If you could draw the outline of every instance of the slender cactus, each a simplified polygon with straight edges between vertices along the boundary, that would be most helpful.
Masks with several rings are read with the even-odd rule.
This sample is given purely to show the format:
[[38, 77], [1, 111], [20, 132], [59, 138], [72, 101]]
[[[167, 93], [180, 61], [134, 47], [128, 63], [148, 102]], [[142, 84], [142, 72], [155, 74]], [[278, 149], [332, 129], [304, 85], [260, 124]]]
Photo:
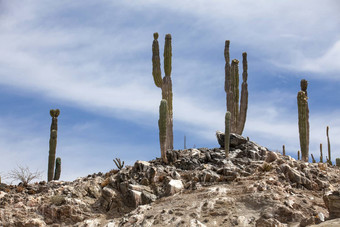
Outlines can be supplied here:
[[172, 52], [171, 39], [172, 39], [170, 34], [166, 34], [165, 38], [164, 51], [164, 69], [165, 75], [162, 80], [161, 72], [159, 52], [158, 33], [154, 33], [154, 39], [152, 47], [152, 52], [153, 52], [152, 56], [153, 68], [152, 75], [153, 73], [154, 82], [156, 86], [162, 89], [162, 99], [167, 100], [168, 110], [167, 128], [166, 135], [168, 139], [167, 140], [166, 148], [173, 150], [173, 111], [172, 102], [173, 98], [172, 87], [171, 73], [172, 65]]
[[58, 109], [55, 110], [51, 109], [50, 112], [51, 118], [52, 116], [52, 121], [50, 131], [49, 149], [48, 168], [48, 181], [49, 181], [53, 180], [54, 172], [55, 159], [57, 142], [57, 135], [58, 123], [58, 119], [57, 119], [60, 113], [60, 110]]
[[168, 136], [166, 135], [167, 131], [167, 121], [168, 115], [167, 117], [168, 112], [167, 107], [168, 109], [167, 101], [164, 99], [162, 99], [160, 103], [159, 112], [159, 119], [158, 123], [159, 127], [159, 135], [161, 152], [161, 156], [164, 163], [168, 163], [166, 155], [167, 146], [166, 148]]
[[54, 176], [54, 180], [58, 180], [60, 179], [61, 171], [61, 158], [59, 157], [57, 158], [56, 159], [56, 163]]
[[311, 155], [313, 164], [314, 163], [316, 163], [316, 161], [312, 153]]
[[227, 109], [231, 114], [231, 132], [233, 133], [242, 134], [244, 129], [245, 124], [248, 105], [248, 86], [247, 81], [248, 75], [247, 71], [248, 67], [247, 62], [247, 54], [245, 51], [242, 55], [243, 59], [243, 70], [242, 77], [243, 81], [241, 87], [241, 99], [239, 105], [239, 72], [238, 65], [239, 61], [237, 59], [233, 59], [230, 66], [230, 56], [229, 51], [230, 41], [226, 39], [225, 44], [224, 54], [225, 60], [225, 84], [224, 88], [227, 95]]
[[184, 149], [187, 149], [186, 144], [186, 136], [184, 134]]
[[328, 148], [328, 162], [331, 166], [332, 165], [331, 156], [331, 150], [329, 136], [329, 126], [327, 126], [326, 131], [327, 138]]
[[320, 143], [320, 163], [323, 163], [323, 158], [322, 147], [322, 143]]
[[300, 145], [302, 156], [302, 160], [306, 162], [308, 162], [309, 152], [309, 110], [308, 105], [307, 88], [307, 81], [303, 80], [301, 82], [301, 91], [299, 91], [297, 96], [298, 112], [298, 119], [299, 133]]
[[300, 160], [300, 150], [298, 150], [298, 160]]
[[231, 114], [228, 110], [225, 115], [225, 142], [224, 146], [225, 150], [225, 156], [228, 157], [229, 155], [230, 139], [230, 126]]
[[285, 150], [285, 145], [283, 145], [283, 152], [282, 153], [284, 157], [286, 155]]

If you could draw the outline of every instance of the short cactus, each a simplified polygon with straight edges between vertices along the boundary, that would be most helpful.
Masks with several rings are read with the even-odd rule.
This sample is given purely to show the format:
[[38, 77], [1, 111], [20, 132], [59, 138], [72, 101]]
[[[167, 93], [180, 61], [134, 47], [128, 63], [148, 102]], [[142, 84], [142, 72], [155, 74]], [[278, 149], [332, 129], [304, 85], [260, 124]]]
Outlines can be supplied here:
[[167, 101], [164, 99], [162, 99], [160, 103], [159, 112], [159, 119], [158, 123], [159, 127], [159, 136], [161, 152], [161, 156], [164, 163], [168, 163], [166, 155], [167, 147], [167, 138], [168, 140], [167, 133], [167, 121], [168, 115], [167, 117], [168, 111], [167, 107], [168, 109]]
[[231, 132], [233, 133], [242, 134], [244, 129], [245, 124], [248, 105], [248, 88], [247, 79], [248, 75], [247, 71], [248, 67], [247, 62], [247, 54], [245, 51], [242, 55], [243, 59], [243, 71], [242, 75], [243, 81], [241, 87], [242, 87], [240, 105], [239, 102], [239, 72], [238, 65], [239, 61], [237, 59], [233, 59], [230, 66], [230, 56], [229, 51], [230, 41], [226, 39], [224, 52], [225, 62], [225, 91], [227, 94], [227, 109], [231, 114]]
[[167, 33], [165, 37], [164, 54], [164, 69], [165, 75], [162, 80], [161, 72], [159, 52], [158, 33], [154, 33], [154, 39], [152, 47], [152, 56], [153, 68], [152, 72], [154, 80], [156, 86], [162, 89], [162, 99], [167, 100], [168, 109], [167, 132], [166, 130], [167, 141], [166, 148], [173, 150], [173, 111], [172, 102], [173, 98], [172, 87], [171, 73], [172, 65], [172, 56], [171, 35]]
[[297, 96], [298, 112], [298, 119], [299, 133], [300, 145], [302, 156], [302, 160], [306, 162], [308, 162], [309, 152], [309, 111], [308, 104], [307, 89], [307, 82], [302, 82], [306, 80], [302, 80], [301, 83], [301, 91], [299, 91]]
[[323, 163], [323, 158], [322, 147], [322, 143], [320, 143], [320, 163]]
[[225, 150], [225, 156], [228, 157], [229, 155], [230, 139], [230, 126], [231, 114], [228, 110], [225, 115], [225, 138], [224, 142], [225, 142], [224, 146]]
[[300, 160], [300, 150], [298, 150], [297, 154], [298, 152], [298, 160]]
[[284, 157], [286, 155], [285, 150], [285, 145], [283, 145], [283, 150], [282, 153]]
[[54, 180], [58, 180], [60, 179], [61, 171], [61, 158], [59, 157], [57, 158], [56, 159], [56, 163], [54, 176]]
[[340, 167], [340, 158], [336, 158], [336, 166], [339, 167]]

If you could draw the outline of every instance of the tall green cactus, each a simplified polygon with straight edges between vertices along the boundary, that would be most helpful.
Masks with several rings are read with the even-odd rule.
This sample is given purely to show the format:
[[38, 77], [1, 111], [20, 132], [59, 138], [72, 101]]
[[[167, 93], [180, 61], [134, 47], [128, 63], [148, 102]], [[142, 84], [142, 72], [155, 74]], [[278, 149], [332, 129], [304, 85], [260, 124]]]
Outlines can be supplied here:
[[247, 62], [247, 54], [245, 51], [242, 55], [243, 59], [243, 70], [242, 77], [243, 81], [241, 87], [241, 99], [239, 105], [239, 70], [238, 65], [239, 61], [237, 59], [233, 59], [230, 66], [230, 56], [229, 51], [230, 41], [226, 39], [224, 52], [225, 62], [225, 91], [227, 94], [227, 109], [231, 114], [231, 132], [233, 133], [242, 134], [245, 126], [248, 104], [248, 86], [247, 81], [248, 75], [247, 71], [248, 67]]
[[327, 138], [328, 148], [328, 158], [327, 162], [331, 165], [332, 165], [331, 156], [331, 150], [329, 136], [329, 126], [327, 126], [326, 131]]
[[154, 38], [152, 48], [152, 56], [153, 68], [152, 75], [153, 73], [154, 82], [156, 86], [162, 89], [162, 99], [168, 100], [167, 101], [168, 108], [167, 131], [166, 130], [167, 141], [166, 148], [173, 150], [173, 106], [172, 102], [173, 98], [172, 87], [171, 73], [172, 65], [172, 56], [171, 35], [167, 33], [165, 37], [164, 52], [164, 69], [165, 75], [162, 80], [161, 72], [159, 52], [158, 33], [154, 33]]
[[54, 177], [53, 181], [54, 180], [59, 180], [61, 173], [61, 158], [59, 157], [57, 158], [56, 159], [56, 163]]
[[228, 110], [225, 115], [225, 142], [224, 146], [225, 150], [225, 156], [227, 157], [229, 156], [230, 140], [230, 126], [231, 114]]
[[167, 147], [167, 140], [168, 138], [166, 134], [167, 134], [167, 127], [168, 109], [167, 100], [163, 99], [162, 99], [160, 103], [159, 112], [159, 119], [158, 123], [159, 127], [159, 138], [160, 142], [161, 156], [164, 163], [168, 163], [166, 155]]
[[299, 91], [297, 96], [298, 112], [298, 120], [299, 132], [300, 146], [302, 155], [301, 160], [307, 162], [308, 162], [309, 156], [309, 110], [308, 106], [307, 87], [307, 81], [305, 80], [301, 80], [301, 91]]
[[57, 116], [58, 117], [60, 113], [60, 110], [58, 109], [55, 110], [51, 109], [50, 112], [51, 118], [52, 116], [52, 121], [50, 131], [49, 149], [48, 168], [48, 181], [49, 181], [53, 180], [54, 170], [55, 159], [57, 142], [57, 138], [58, 120]]

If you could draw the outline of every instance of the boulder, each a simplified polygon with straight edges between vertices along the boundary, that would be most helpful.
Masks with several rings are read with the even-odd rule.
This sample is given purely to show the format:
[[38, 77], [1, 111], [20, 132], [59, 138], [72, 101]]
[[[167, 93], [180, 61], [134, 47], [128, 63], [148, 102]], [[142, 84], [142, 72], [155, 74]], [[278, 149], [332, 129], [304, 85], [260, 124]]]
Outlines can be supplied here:
[[[240, 145], [245, 144], [247, 143], [247, 139], [240, 135], [234, 133], [230, 133], [230, 145], [231, 147], [235, 147]], [[225, 135], [226, 134], [220, 131], [216, 131], [216, 135], [218, 142], [222, 149], [223, 148], [224, 148]]]
[[166, 188], [166, 194], [168, 195], [172, 195], [180, 191], [184, 188], [184, 186], [181, 180], [175, 180], [171, 179], [167, 185]]

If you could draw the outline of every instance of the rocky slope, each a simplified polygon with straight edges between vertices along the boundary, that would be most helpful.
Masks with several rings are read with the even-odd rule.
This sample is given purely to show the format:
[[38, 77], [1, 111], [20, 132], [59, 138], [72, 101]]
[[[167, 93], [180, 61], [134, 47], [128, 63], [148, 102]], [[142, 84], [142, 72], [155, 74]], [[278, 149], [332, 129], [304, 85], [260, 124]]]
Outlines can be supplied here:
[[[42, 182], [26, 186], [0, 185], [0, 226], [89, 226], [93, 227], [98, 226], [116, 227], [121, 226], [257, 226], [261, 227], [282, 226], [340, 226], [340, 218], [339, 168], [322, 163], [305, 163], [269, 150], [238, 135], [231, 134], [230, 156], [226, 159], [223, 148], [210, 149], [206, 148], [179, 150], [167, 153], [169, 165], [162, 163], [160, 159], [149, 161], [138, 161], [132, 166], [128, 166], [119, 171], [113, 170], [105, 174], [99, 173], [80, 178], [72, 182], [54, 181], [48, 183]], [[223, 135], [218, 132], [219, 143], [223, 145]]]

